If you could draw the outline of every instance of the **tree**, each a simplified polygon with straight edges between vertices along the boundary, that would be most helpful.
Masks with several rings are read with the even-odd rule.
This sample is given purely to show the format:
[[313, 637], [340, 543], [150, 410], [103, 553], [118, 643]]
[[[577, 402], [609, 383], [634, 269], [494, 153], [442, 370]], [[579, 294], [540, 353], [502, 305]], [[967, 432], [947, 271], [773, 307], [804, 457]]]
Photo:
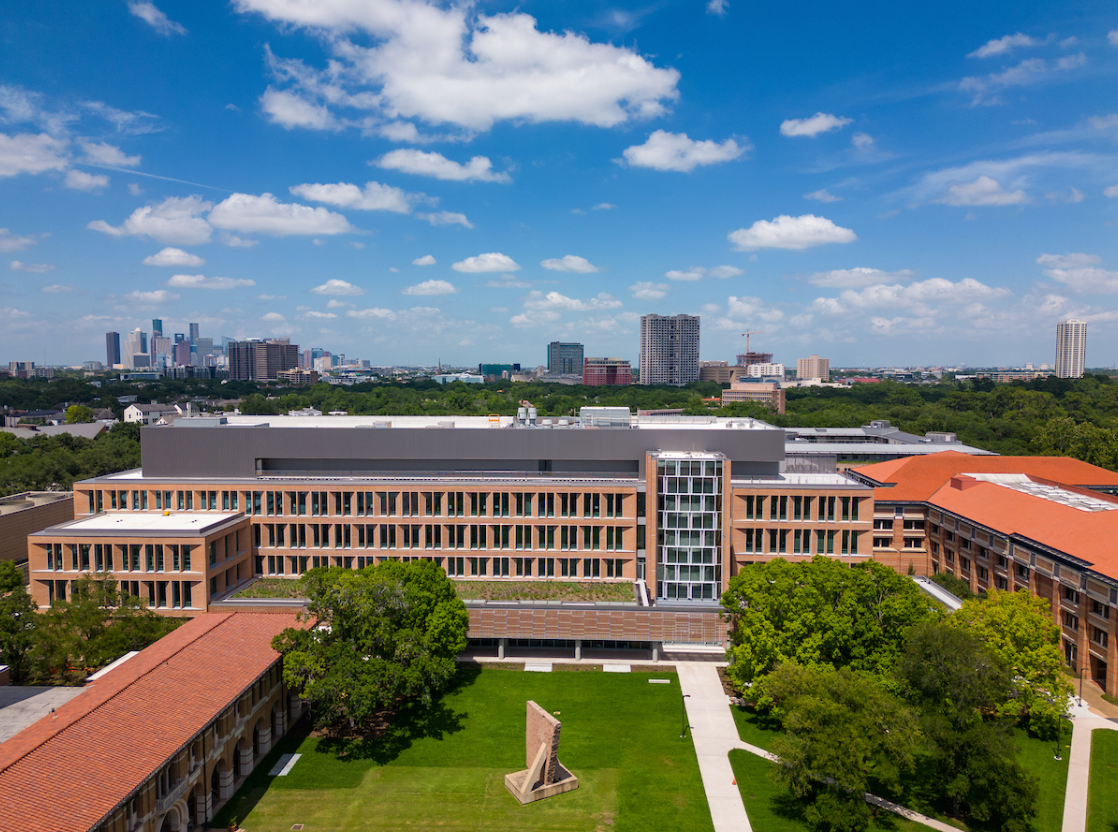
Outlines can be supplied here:
[[998, 713], [1024, 721], [1033, 731], [1045, 736], [1055, 736], [1061, 716], [1067, 712], [1068, 698], [1073, 694], [1073, 685], [1064, 672], [1065, 663], [1060, 648], [1060, 627], [1052, 620], [1048, 601], [1024, 590], [1016, 592], [990, 590], [985, 599], [971, 599], [947, 620], [949, 625], [972, 634], [1010, 669], [1013, 679], [1012, 692], [997, 703]]
[[1003, 659], [986, 648], [977, 636], [948, 622], [930, 622], [912, 629], [898, 665], [898, 674], [912, 700], [921, 710], [920, 726], [928, 742], [927, 753], [932, 789], [947, 802], [946, 808], [954, 817], [966, 817], [979, 827], [1016, 832], [1027, 832], [1037, 807], [1038, 791], [1037, 781], [1017, 761], [1018, 750], [1005, 719], [996, 713], [1013, 689], [1013, 676]]
[[428, 704], [448, 684], [455, 672], [455, 656], [465, 648], [469, 616], [446, 573], [430, 560], [404, 564], [390, 561], [358, 571], [336, 568], [310, 570], [302, 579], [308, 603], [307, 620], [315, 623], [309, 628], [289, 628], [272, 640], [274, 648], [284, 656], [284, 681], [309, 701], [316, 726], [327, 726], [344, 721], [361, 726], [379, 711], [396, 708], [415, 700]]
[[863, 797], [873, 783], [894, 792], [899, 787], [901, 774], [912, 767], [919, 734], [915, 727], [915, 714], [875, 678], [846, 669], [820, 670], [784, 663], [760, 683], [762, 698], [770, 704], [772, 715], [781, 722], [784, 732], [773, 741], [772, 751], [780, 758], [775, 777], [797, 797], [806, 801], [806, 818], [813, 829], [840, 832], [858, 832], [867, 828], [872, 815]]
[[89, 423], [94, 421], [94, 411], [89, 407], [79, 404], [75, 404], [67, 408], [66, 415], [66, 424], [72, 424]]
[[15, 563], [10, 561], [0, 561], [0, 595], [3, 595], [23, 586], [23, 577], [22, 573]]
[[184, 620], [165, 617], [152, 612], [139, 598], [120, 594], [115, 578], [109, 572], [88, 575], [74, 582], [70, 600], [55, 602], [50, 609], [38, 616], [28, 657], [30, 677], [38, 684], [79, 685], [88, 674], [110, 663], [130, 651], [142, 650], [182, 624]]
[[20, 571], [9, 561], [0, 562], [0, 662], [9, 666], [11, 684], [23, 684], [26, 679], [29, 652], [32, 646], [36, 619], [36, 606], [24, 587]]
[[786, 661], [813, 667], [837, 669], [843, 667], [889, 676], [909, 628], [937, 614], [913, 581], [874, 561], [848, 567], [832, 558], [818, 556], [810, 562], [794, 563], [782, 560], [748, 566], [732, 578], [721, 600], [724, 616], [731, 622], [730, 677], [739, 685], [750, 683]]

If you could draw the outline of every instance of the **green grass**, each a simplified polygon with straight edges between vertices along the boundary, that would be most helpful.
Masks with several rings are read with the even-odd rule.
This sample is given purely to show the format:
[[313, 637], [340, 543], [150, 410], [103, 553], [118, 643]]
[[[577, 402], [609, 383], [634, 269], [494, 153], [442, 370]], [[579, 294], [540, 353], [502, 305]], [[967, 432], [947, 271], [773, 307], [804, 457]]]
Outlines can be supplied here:
[[544, 581], [454, 581], [458, 595], [462, 600], [532, 600], [629, 602], [636, 603], [632, 582], [609, 583], [587, 582]]
[[298, 579], [270, 578], [265, 577], [257, 580], [232, 595], [231, 598], [296, 598], [301, 597], [301, 583]]
[[1034, 822], [1034, 828], [1039, 832], [1060, 832], [1062, 828], [1064, 803], [1068, 773], [1068, 762], [1070, 755], [1070, 732], [1065, 726], [1061, 736], [1061, 761], [1054, 761], [1055, 741], [1043, 741], [1030, 736], [1022, 729], [1015, 730], [1015, 739], [1021, 751], [1018, 760], [1023, 767], [1037, 777], [1039, 783], [1038, 814]]
[[[809, 828], [802, 816], [802, 806], [791, 794], [775, 783], [772, 777], [773, 763], [743, 750], [732, 750], [730, 754], [730, 760], [752, 829], [756, 832], [808, 832]], [[927, 832], [927, 827], [883, 810], [879, 810], [870, 828], [874, 832]]]
[[772, 740], [780, 734], [777, 724], [766, 720], [764, 716], [751, 707], [731, 705], [731, 711], [739, 733], [739, 737], [742, 741], [766, 750], [770, 750]]
[[[626, 830], [672, 829], [682, 832], [710, 832], [712, 826], [692, 741], [679, 739], [679, 685], [673, 673], [671, 685], [650, 685], [645, 675], [586, 673], [539, 674], [465, 668], [459, 672], [458, 685], [431, 708], [403, 712], [381, 741], [345, 742], [288, 735], [258, 768], [212, 822], [219, 829], [234, 815], [248, 832], [287, 832], [295, 822], [304, 824], [305, 832], [342, 832], [348, 830]], [[525, 768], [525, 701], [532, 698], [563, 722], [560, 760], [580, 778], [578, 790], [522, 807], [505, 789], [503, 775]], [[304, 754], [287, 777], [267, 777], [277, 755], [294, 751]]]
[[1118, 828], [1118, 791], [1115, 787], [1115, 783], [1118, 778], [1118, 732], [1107, 730], [1094, 730], [1091, 735], [1091, 749], [1087, 821], [1086, 826], [1087, 832], [1115, 832]]

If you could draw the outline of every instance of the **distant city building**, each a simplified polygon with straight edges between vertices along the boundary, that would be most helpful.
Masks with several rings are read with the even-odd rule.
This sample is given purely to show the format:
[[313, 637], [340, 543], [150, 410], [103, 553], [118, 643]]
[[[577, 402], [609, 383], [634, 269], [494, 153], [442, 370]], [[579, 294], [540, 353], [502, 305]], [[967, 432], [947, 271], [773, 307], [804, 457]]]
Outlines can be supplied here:
[[762, 405], [780, 414], [785, 413], [786, 395], [784, 390], [778, 382], [758, 381], [740, 381], [732, 384], [730, 388], [722, 391], [722, 407], [735, 403], [750, 402]]
[[746, 353], [736, 355], [738, 367], [747, 367], [754, 364], [765, 363], [771, 363], [773, 358], [773, 354], [752, 351]]
[[150, 357], [148, 351], [148, 342], [147, 333], [137, 327], [127, 337], [124, 350], [124, 364], [130, 368], [148, 368], [150, 364]]
[[1081, 378], [1085, 373], [1086, 322], [1072, 319], [1058, 323], [1057, 327], [1055, 372], [1059, 378]]
[[521, 366], [518, 362], [514, 364], [479, 364], [478, 373], [488, 382], [505, 380], [509, 379], [514, 372], [520, 372]]
[[582, 384], [589, 386], [627, 386], [632, 384], [632, 375], [630, 362], [626, 359], [605, 357], [601, 358], [589, 357], [584, 360], [582, 375]]
[[318, 382], [320, 376], [318, 372], [311, 370], [307, 370], [301, 367], [296, 367], [286, 370], [281, 370], [277, 375], [277, 381], [288, 383], [293, 386], [312, 385]]
[[100, 372], [105, 368], [101, 361], [87, 361], [83, 363], [83, 371], [88, 372]]
[[641, 334], [639, 380], [640, 384], [661, 384], [682, 385], [699, 380], [700, 317], [688, 315], [664, 316], [649, 314], [641, 317]]
[[806, 358], [797, 359], [797, 377], [800, 379], [812, 379], [817, 378], [823, 381], [830, 381], [829, 359], [825, 358], [821, 358], [817, 355], [813, 354]]
[[553, 374], [576, 374], [582, 371], [584, 360], [584, 346], [579, 343], [572, 343], [553, 341], [548, 345], [548, 355], [547, 370]]
[[152, 320], [152, 338], [162, 336], [163, 332], [163, 324], [162, 319], [157, 318]]
[[121, 354], [120, 335], [116, 332], [106, 332], [106, 366], [111, 367], [121, 364]]
[[738, 379], [742, 373], [741, 366], [732, 367], [725, 361], [699, 361], [699, 380], [703, 382], [710, 382], [722, 384], [729, 384]]
[[290, 344], [287, 339], [264, 340], [229, 342], [228, 370], [230, 379], [241, 380], [275, 381], [280, 371], [293, 369], [299, 366], [299, 346]]
[[462, 382], [468, 384], [480, 384], [484, 383], [484, 378], [479, 375], [475, 375], [468, 373], [446, 373], [434, 375], [431, 379], [441, 384], [450, 384], [456, 382]]
[[200, 328], [198, 323], [189, 323], [189, 340], [193, 343], [197, 341], [199, 337], [200, 332]]
[[746, 366], [744, 376], [751, 378], [776, 378], [783, 379], [786, 372], [784, 363], [756, 363]]
[[9, 363], [9, 372], [11, 376], [26, 379], [34, 376], [34, 372], [35, 366], [34, 362], [26, 361], [13, 361]]

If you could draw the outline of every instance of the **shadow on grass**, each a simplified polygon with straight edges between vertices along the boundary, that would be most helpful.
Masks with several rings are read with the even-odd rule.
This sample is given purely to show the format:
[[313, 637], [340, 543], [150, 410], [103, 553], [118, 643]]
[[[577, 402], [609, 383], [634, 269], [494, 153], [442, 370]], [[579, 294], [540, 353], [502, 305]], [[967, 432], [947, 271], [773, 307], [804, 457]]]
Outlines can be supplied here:
[[446, 700], [476, 681], [481, 672], [480, 666], [465, 666], [458, 669], [447, 689], [429, 707], [418, 703], [410, 703], [399, 710], [381, 736], [349, 737], [324, 736], [318, 742], [316, 752], [332, 755], [340, 762], [366, 761], [379, 766], [388, 765], [419, 739], [442, 739], [447, 735], [459, 732], [468, 713], [458, 713], [446, 704]]

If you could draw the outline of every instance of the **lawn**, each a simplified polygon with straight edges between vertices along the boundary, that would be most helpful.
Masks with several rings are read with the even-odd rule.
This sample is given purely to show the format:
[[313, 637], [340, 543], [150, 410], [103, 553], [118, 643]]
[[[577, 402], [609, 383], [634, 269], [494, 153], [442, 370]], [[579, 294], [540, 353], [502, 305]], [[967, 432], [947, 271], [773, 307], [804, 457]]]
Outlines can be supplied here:
[[[257, 768], [212, 824], [220, 829], [235, 815], [247, 832], [286, 832], [300, 822], [306, 832], [342, 832], [346, 830], [633, 830], [670, 829], [685, 832], [709, 832], [712, 826], [692, 741], [679, 739], [679, 685], [674, 673], [660, 673], [672, 684], [652, 685], [644, 674], [510, 672], [469, 668], [460, 671], [456, 687], [431, 708], [402, 713], [383, 740], [362, 743], [289, 736]], [[560, 760], [580, 778], [578, 790], [522, 807], [505, 789], [503, 775], [525, 768], [525, 701], [532, 698], [563, 722]], [[267, 776], [279, 753], [303, 753], [288, 777]]]
[[1087, 832], [1115, 832], [1118, 828], [1118, 791], [1115, 787], [1115, 783], [1118, 778], [1118, 733], [1110, 730], [1094, 730], [1091, 735], [1091, 750], [1088, 799]]
[[633, 584], [629, 582], [575, 582], [546, 580], [542, 581], [454, 581], [459, 598], [466, 600], [489, 600], [493, 601], [514, 600], [568, 601], [595, 602], [599, 601], [636, 603]]
[[[1038, 778], [1039, 785], [1038, 814], [1033, 826], [1039, 832], [1061, 832], [1063, 809], [1067, 781], [1070, 734], [1065, 727], [1062, 739], [1062, 761], [1054, 761], [1055, 742], [1035, 739], [1020, 729], [1014, 730], [1014, 738], [1020, 749], [1019, 763]], [[744, 742], [768, 750], [779, 731], [752, 708], [730, 706], [740, 737]], [[963, 825], [939, 812], [930, 805], [933, 798], [917, 781], [917, 775], [909, 778], [904, 787], [904, 796], [898, 800], [908, 807], [954, 825]], [[1118, 797], [1111, 799], [1111, 811], [1118, 820]], [[1099, 827], [1099, 832], [1118, 832], [1117, 825]], [[1112, 765], [1118, 768], [1118, 743], [1115, 743]], [[881, 795], [893, 799], [899, 798], [889, 795]], [[785, 828], [778, 825], [774, 829]]]
[[232, 595], [231, 598], [296, 598], [301, 597], [301, 582], [296, 579], [262, 577]]

